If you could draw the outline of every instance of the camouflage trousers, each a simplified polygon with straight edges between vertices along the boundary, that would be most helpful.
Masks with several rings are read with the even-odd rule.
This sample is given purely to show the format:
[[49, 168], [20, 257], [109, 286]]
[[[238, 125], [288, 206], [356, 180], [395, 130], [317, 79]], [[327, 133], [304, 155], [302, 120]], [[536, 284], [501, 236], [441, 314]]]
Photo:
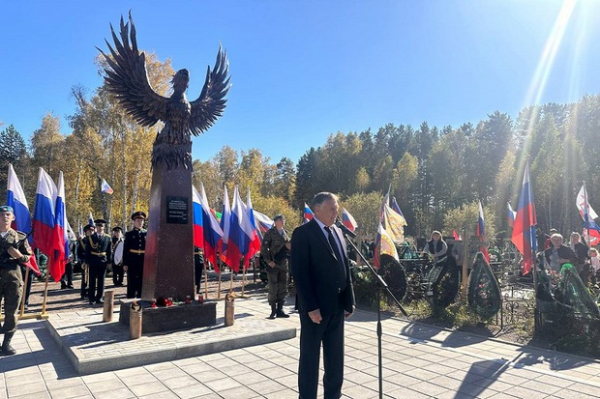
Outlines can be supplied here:
[[23, 292], [23, 281], [21, 271], [19, 267], [13, 268], [0, 268], [0, 302], [4, 302], [4, 308], [5, 318], [4, 323], [0, 331], [2, 333], [8, 333], [15, 332], [17, 327], [18, 319], [17, 313]]
[[288, 262], [286, 258], [281, 263], [277, 263], [275, 267], [267, 266], [268, 280], [268, 301], [271, 306], [279, 304], [283, 305], [288, 292], [287, 290], [288, 268]]

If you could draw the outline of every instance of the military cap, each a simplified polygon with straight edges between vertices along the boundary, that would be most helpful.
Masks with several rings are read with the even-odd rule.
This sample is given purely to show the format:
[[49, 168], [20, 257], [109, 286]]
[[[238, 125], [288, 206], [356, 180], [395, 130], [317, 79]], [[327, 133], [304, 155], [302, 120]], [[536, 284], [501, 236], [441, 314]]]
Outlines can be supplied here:
[[11, 206], [5, 205], [1, 206], [0, 207], [0, 212], [4, 213], [7, 212], [14, 213], [14, 209]]
[[285, 220], [285, 218], [282, 214], [279, 214], [275, 215], [273, 219], [274, 221], [281, 220]]
[[112, 230], [113, 232], [118, 231], [122, 231], [122, 228], [118, 226], [114, 227]]
[[86, 232], [89, 230], [95, 229], [95, 226], [91, 224], [87, 224], [83, 229], [85, 233]]
[[145, 212], [141, 211], [137, 211], [132, 214], [131, 219], [134, 220], [138, 218], [141, 218], [146, 219], [147, 217]]
[[103, 225], [107, 224], [106, 220], [102, 219], [95, 219], [94, 222], [96, 224], [103, 224]]

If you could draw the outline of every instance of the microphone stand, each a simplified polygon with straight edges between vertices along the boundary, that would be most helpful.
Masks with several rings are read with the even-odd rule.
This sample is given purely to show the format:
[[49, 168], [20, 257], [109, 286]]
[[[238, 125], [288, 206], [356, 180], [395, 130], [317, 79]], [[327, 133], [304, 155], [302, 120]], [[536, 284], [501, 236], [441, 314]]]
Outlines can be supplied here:
[[393, 300], [404, 315], [408, 317], [408, 314], [398, 300], [390, 290], [387, 284], [374, 268], [367, 260], [351, 239], [356, 236], [356, 235], [345, 226], [338, 222], [336, 224], [342, 231], [348, 242], [362, 260], [368, 267], [375, 279], [379, 288], [377, 291], [377, 326], [378, 348], [378, 372], [379, 394], [379, 398], [383, 399], [383, 386], [382, 363], [382, 335], [381, 312], [381, 291], [384, 289]]

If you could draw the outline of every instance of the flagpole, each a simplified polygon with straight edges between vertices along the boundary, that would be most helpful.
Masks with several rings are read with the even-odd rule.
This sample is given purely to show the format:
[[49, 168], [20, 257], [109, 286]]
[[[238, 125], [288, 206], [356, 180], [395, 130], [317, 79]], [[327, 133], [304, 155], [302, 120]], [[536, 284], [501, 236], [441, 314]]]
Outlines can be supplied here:
[[463, 257], [461, 282], [462, 286], [462, 291], [463, 301], [467, 302], [468, 271], [468, 266], [469, 248], [471, 243], [470, 238], [467, 234], [468, 231], [466, 227], [463, 230], [463, 240], [464, 246]]
[[42, 317], [46, 316], [46, 310], [47, 296], [47, 292], [50, 274], [49, 276], [49, 267], [48, 267], [45, 281], [44, 292], [44, 296], [42, 306], [42, 311], [41, 315]]
[[232, 268], [230, 266], [230, 294], [233, 294], [233, 276], [234, 278], [233, 274], [234, 272]]
[[243, 266], [242, 283], [241, 295], [243, 298], [244, 294], [245, 287], [246, 273], [246, 269], [244, 264]]
[[220, 268], [219, 266], [218, 279], [218, 284], [217, 299], [220, 299], [221, 294], [222, 276], [222, 265], [224, 264], [221, 264]]
[[589, 217], [590, 219], [589, 212], [589, 206], [586, 183], [584, 179], [583, 183], [584, 193], [584, 211], [585, 209], [584, 216], [584, 228], [587, 234], [588, 240], [589, 241], [590, 241], [589, 234]]
[[20, 306], [20, 316], [21, 318], [24, 314], [25, 308], [26, 295], [28, 284], [28, 283], [30, 276], [29, 277], [30, 272], [29, 267], [26, 267], [25, 277], [24, 282], [23, 290], [22, 299]]
[[203, 265], [204, 269], [204, 287], [205, 285], [204, 294], [204, 298], [207, 299], [208, 299], [208, 283], [207, 266], [208, 260], [207, 258]]

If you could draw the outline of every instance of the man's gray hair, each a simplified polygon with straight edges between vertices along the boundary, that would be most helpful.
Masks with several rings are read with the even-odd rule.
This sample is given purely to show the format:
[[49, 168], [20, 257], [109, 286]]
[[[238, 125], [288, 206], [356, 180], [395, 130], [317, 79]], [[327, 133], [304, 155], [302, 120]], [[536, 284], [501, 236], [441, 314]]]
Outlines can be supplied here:
[[321, 205], [326, 201], [331, 200], [338, 201], [338, 197], [334, 194], [329, 192], [320, 192], [315, 195], [311, 201], [310, 207], [313, 208], [316, 206], [320, 206]]
[[563, 236], [561, 234], [557, 233], [553, 234], [552, 233], [551, 239], [555, 238], [556, 237], [561, 238], [559, 239], [564, 240]]

